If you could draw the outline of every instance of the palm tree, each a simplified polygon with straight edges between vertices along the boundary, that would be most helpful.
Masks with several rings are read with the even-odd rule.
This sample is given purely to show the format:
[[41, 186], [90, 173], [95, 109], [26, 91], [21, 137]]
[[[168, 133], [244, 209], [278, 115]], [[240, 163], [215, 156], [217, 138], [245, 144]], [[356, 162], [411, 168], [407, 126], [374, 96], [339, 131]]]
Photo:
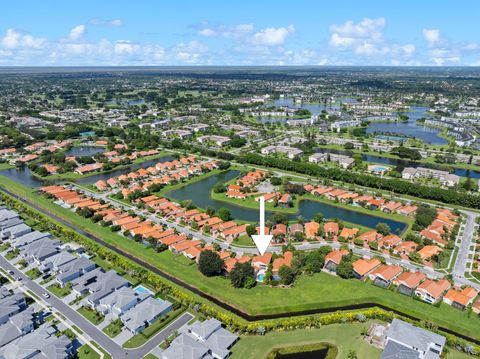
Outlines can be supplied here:
[[355, 350], [350, 350], [347, 357], [349, 359], [358, 359], [357, 354]]

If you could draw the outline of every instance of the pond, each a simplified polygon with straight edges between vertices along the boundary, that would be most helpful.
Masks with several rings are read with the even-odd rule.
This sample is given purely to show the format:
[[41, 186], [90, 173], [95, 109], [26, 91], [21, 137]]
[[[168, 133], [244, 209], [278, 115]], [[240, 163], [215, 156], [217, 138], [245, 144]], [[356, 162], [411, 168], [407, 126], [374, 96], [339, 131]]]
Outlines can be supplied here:
[[[253, 222], [258, 222], [259, 218], [258, 210], [234, 205], [230, 203], [216, 200], [211, 198], [210, 194], [213, 187], [216, 183], [220, 182], [224, 183], [238, 176], [240, 172], [236, 170], [230, 170], [216, 175], [210, 176], [202, 180], [168, 192], [166, 196], [177, 201], [190, 200], [197, 206], [204, 209], [208, 207], [216, 209], [223, 207], [229, 209], [233, 218], [239, 220]], [[299, 205], [298, 213], [288, 215], [288, 219], [292, 221], [296, 220], [299, 215], [309, 221], [315, 214], [319, 212], [323, 214], [325, 218], [335, 218], [355, 224], [371, 228], [375, 228], [378, 223], [384, 223], [388, 224], [394, 233], [401, 233], [406, 227], [405, 223], [359, 212], [321, 202], [309, 200], [302, 200]], [[271, 216], [272, 212], [266, 211], [266, 218]]]
[[294, 353], [284, 354], [278, 353], [273, 353], [273, 358], [276, 359], [322, 359], [326, 358], [329, 351], [329, 350], [330, 349], [326, 348], [324, 349], [320, 349], [311, 351]]
[[100, 147], [90, 146], [75, 146], [65, 151], [65, 155], [68, 156], [73, 156], [77, 157], [86, 156], [92, 156], [98, 153], [100, 153], [104, 152], [104, 148]]
[[366, 132], [368, 134], [396, 134], [419, 139], [426, 143], [437, 145], [443, 145], [448, 143], [448, 140], [439, 135], [441, 131], [440, 129], [422, 125], [416, 123], [416, 120], [424, 117], [428, 118], [431, 117], [427, 112], [428, 108], [423, 106], [412, 106], [410, 111], [397, 113], [409, 116], [408, 122], [373, 122], [367, 127]]

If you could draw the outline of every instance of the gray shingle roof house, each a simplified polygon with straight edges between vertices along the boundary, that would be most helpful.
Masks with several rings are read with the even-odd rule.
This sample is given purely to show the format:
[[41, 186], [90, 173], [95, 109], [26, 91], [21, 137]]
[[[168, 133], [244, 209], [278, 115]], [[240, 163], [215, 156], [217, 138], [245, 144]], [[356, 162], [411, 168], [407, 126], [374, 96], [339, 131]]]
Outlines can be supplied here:
[[42, 262], [40, 266], [40, 270], [44, 272], [48, 271], [55, 272], [59, 271], [61, 266], [65, 265], [72, 261], [76, 259], [77, 258], [70, 253], [66, 251], [61, 251], [47, 258]]
[[27, 245], [43, 238], [50, 238], [51, 235], [48, 233], [43, 233], [38, 231], [34, 231], [17, 238], [16, 238], [10, 241], [12, 242], [10, 243], [12, 247], [17, 248], [23, 247]]
[[22, 222], [22, 223], [13, 226], [5, 229], [6, 230], [2, 230], [2, 238], [7, 239], [14, 239], [22, 236], [30, 232], [31, 232], [31, 228], [27, 225]]
[[7, 344], [16, 339], [34, 330], [34, 312], [33, 308], [28, 308], [21, 312], [10, 317], [7, 322], [0, 326], [0, 348]]
[[172, 305], [170, 302], [149, 297], [131, 309], [120, 317], [126, 328], [135, 335], [157, 320], [158, 318], [167, 313], [172, 309]]
[[23, 257], [28, 258], [34, 260], [38, 265], [47, 258], [55, 254], [59, 251], [60, 242], [56, 240], [52, 240], [48, 238], [43, 238], [26, 246], [21, 249], [21, 253]]
[[6, 323], [9, 319], [9, 318], [18, 313], [22, 310], [26, 308], [26, 303], [25, 298], [23, 294], [18, 293], [0, 300], [0, 324]]
[[12, 218], [5, 221], [0, 222], [0, 230], [4, 231], [5, 230], [12, 227], [23, 223], [23, 220], [18, 217], [14, 217], [16, 218]]
[[225, 329], [221, 327], [221, 322], [215, 319], [210, 319], [203, 322], [196, 322], [192, 325], [186, 328], [184, 332], [172, 342], [169, 348], [162, 353], [162, 359], [194, 359], [215, 358], [224, 359], [228, 357], [230, 353], [229, 349], [239, 338]]
[[117, 317], [128, 311], [136, 305], [141, 302], [147, 298], [152, 294], [148, 293], [139, 293], [135, 291], [130, 287], [123, 286], [123, 287], [113, 291], [99, 300], [99, 303], [96, 308], [100, 313], [106, 314], [110, 313]]
[[95, 276], [89, 279], [85, 282], [83, 284], [86, 290], [91, 293], [87, 300], [88, 305], [93, 309], [95, 309], [101, 299], [118, 289], [125, 286], [129, 286], [131, 284], [129, 282], [117, 274], [115, 271], [111, 270], [107, 272], [99, 271], [95, 271]]
[[16, 212], [5, 208], [1, 208], [0, 211], [0, 223], [8, 220], [13, 218], [17, 218], [20, 216]]
[[414, 350], [403, 345], [393, 341], [389, 341], [385, 347], [381, 357], [381, 359], [419, 359], [420, 357], [418, 352]]
[[56, 280], [59, 285], [63, 287], [65, 285], [69, 282], [81, 276], [82, 275], [95, 269], [96, 265], [91, 261], [87, 258], [81, 256], [76, 259], [61, 266], [60, 269], [60, 274], [57, 275]]
[[207, 357], [209, 349], [206, 346], [187, 335], [183, 334], [173, 340], [169, 348], [166, 349], [162, 354], [162, 359], [202, 359]]
[[42, 327], [30, 333], [17, 339], [0, 349], [0, 359], [13, 359], [24, 358], [47, 359], [64, 359], [69, 358], [72, 354], [73, 349], [72, 342], [65, 336], [56, 337], [55, 332], [57, 331], [50, 327]]
[[[439, 358], [444, 346], [446, 342], [446, 338], [440, 335], [418, 327], [398, 319], [394, 319], [390, 325], [387, 332], [386, 337], [387, 344], [386, 347], [385, 358], [382, 354], [382, 359], [391, 358], [403, 358], [402, 356], [391, 356], [395, 354], [394, 350], [397, 350], [399, 355], [404, 352], [407, 356], [413, 354], [407, 349], [411, 349], [417, 352], [420, 359], [432, 359]], [[389, 345], [390, 341], [399, 345]], [[407, 358], [411, 358], [409, 356], [404, 357]]]

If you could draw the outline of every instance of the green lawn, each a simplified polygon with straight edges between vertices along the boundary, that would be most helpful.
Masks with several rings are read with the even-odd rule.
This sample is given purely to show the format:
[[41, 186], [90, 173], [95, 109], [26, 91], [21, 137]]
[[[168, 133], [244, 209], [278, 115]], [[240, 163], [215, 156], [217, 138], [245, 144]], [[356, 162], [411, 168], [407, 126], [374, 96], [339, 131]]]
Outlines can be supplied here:
[[35, 279], [41, 276], [42, 273], [36, 268], [33, 268], [31, 269], [25, 273], [28, 276], [33, 279]]
[[54, 294], [56, 296], [60, 298], [62, 298], [66, 296], [71, 293], [71, 288], [68, 286], [62, 287], [61, 288], [59, 284], [55, 283], [46, 288], [48, 289], [47, 290]]
[[252, 289], [234, 289], [228, 280], [222, 277], [205, 278], [197, 269], [195, 264], [182, 256], [175, 256], [169, 251], [158, 253], [136, 242], [113, 233], [107, 228], [100, 227], [68, 210], [54, 204], [45, 198], [34, 194], [32, 190], [27, 190], [23, 187], [14, 182], [9, 188], [23, 189], [23, 195], [77, 226], [100, 237], [105, 241], [114, 245], [149, 263], [155, 264], [158, 268], [176, 276], [201, 290], [233, 305], [250, 314], [266, 314], [283, 313], [327, 307], [373, 302], [385, 305], [415, 316], [432, 321], [440, 325], [476, 338], [480, 338], [479, 326], [480, 320], [478, 316], [469, 317], [467, 313], [442, 304], [439, 308], [375, 286], [355, 280], [344, 280], [322, 273], [311, 276], [302, 275], [297, 280], [294, 287], [289, 289], [271, 288], [260, 285]]
[[104, 321], [104, 316], [96, 311], [85, 307], [80, 307], [77, 311], [81, 314], [87, 319], [95, 325], [97, 325]]
[[100, 355], [95, 351], [87, 344], [82, 345], [77, 351], [77, 358], [80, 359], [99, 359], [100, 357]]
[[355, 350], [359, 359], [378, 359], [381, 355], [381, 350], [375, 348], [366, 343], [360, 333], [363, 328], [368, 328], [369, 323], [353, 323], [349, 324], [336, 324], [330, 325], [317, 329], [309, 329], [279, 332], [270, 332], [263, 336], [242, 336], [238, 342], [232, 348], [232, 359], [263, 359], [274, 349], [284, 347], [305, 345], [315, 343], [327, 343], [335, 345], [338, 350], [337, 359], [346, 359], [349, 350]]
[[7, 260], [11, 260], [15, 258], [19, 255], [19, 253], [18, 249], [13, 249], [15, 250], [11, 250], [6, 253], [5, 257]]
[[108, 336], [113, 338], [114, 337], [118, 335], [122, 330], [123, 326], [123, 324], [120, 319], [112, 321], [108, 326], [106, 326], [103, 330]]

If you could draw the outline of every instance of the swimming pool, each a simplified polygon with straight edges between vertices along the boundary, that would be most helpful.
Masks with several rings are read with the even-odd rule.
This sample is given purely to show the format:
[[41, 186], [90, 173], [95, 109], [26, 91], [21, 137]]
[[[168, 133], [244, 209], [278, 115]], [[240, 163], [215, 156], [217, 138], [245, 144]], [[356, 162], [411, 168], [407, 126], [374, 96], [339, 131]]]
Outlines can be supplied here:
[[146, 288], [141, 285], [140, 285], [136, 287], [135, 286], [134, 291], [137, 293], [142, 294], [147, 293], [148, 295], [148, 293], [152, 295], [154, 295], [154, 293], [150, 290]]

